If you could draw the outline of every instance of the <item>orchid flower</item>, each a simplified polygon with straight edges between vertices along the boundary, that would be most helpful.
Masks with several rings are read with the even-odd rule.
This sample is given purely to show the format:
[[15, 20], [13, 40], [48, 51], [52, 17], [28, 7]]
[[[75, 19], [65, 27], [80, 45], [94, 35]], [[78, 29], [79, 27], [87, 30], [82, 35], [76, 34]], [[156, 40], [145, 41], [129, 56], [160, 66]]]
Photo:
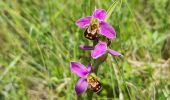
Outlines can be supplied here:
[[122, 56], [122, 54], [116, 51], [112, 50], [107, 47], [107, 43], [105, 42], [99, 41], [98, 45], [97, 43], [96, 46], [93, 47], [93, 46], [80, 45], [80, 48], [84, 50], [92, 50], [91, 53], [92, 58], [95, 59], [96, 59], [107, 53], [108, 53], [114, 56]]
[[78, 95], [79, 95], [86, 91], [88, 87], [87, 77], [91, 72], [92, 74], [92, 68], [90, 63], [87, 68], [85, 66], [78, 62], [71, 62], [70, 64], [70, 68], [73, 73], [78, 74], [76, 75], [80, 77], [80, 78], [76, 84], [75, 86], [75, 90], [77, 94]]
[[111, 38], [112, 39], [116, 38], [116, 33], [114, 28], [109, 24], [105, 21], [106, 16], [107, 14], [105, 10], [103, 9], [97, 9], [93, 12], [92, 16], [86, 16], [77, 20], [76, 23], [77, 26], [81, 28], [85, 28], [91, 25], [91, 26], [96, 25], [97, 25], [97, 26], [99, 30], [99, 34], [106, 36], [107, 38]]

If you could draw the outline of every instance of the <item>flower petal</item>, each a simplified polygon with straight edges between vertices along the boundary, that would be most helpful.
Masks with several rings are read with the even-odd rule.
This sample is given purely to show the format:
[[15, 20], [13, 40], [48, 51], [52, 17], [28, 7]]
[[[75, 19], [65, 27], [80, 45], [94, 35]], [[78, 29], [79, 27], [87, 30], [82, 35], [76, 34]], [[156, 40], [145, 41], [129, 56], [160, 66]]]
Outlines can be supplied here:
[[70, 68], [72, 72], [76, 74], [80, 77], [86, 77], [86, 76], [88, 73], [88, 71], [86, 67], [80, 63], [76, 62], [71, 62], [70, 64]]
[[93, 15], [92, 16], [97, 19], [101, 21], [103, 21], [106, 17], [106, 11], [103, 9], [96, 9], [93, 13]]
[[82, 18], [81, 18], [76, 21], [76, 25], [80, 27], [81, 28], [83, 28], [90, 24], [91, 22], [92, 17], [91, 16], [87, 16]]
[[107, 49], [107, 43], [103, 42], [99, 42], [95, 47], [91, 54], [92, 58], [96, 59], [106, 53]]
[[122, 54], [116, 51], [110, 49], [108, 50], [111, 55], [116, 56], [122, 56]]
[[107, 37], [108, 38], [112, 38], [112, 39], [116, 37], [116, 33], [113, 27], [107, 23], [103, 21], [102, 20], [99, 24], [100, 34], [101, 34]]
[[95, 48], [92, 46], [80, 45], [80, 48], [84, 50], [93, 50]]
[[77, 94], [78, 95], [79, 95], [86, 91], [88, 86], [87, 80], [84, 78], [80, 78], [76, 84], [75, 89], [75, 90]]
[[88, 67], [87, 69], [90, 74], [92, 71], [92, 64], [90, 63], [89, 62]]

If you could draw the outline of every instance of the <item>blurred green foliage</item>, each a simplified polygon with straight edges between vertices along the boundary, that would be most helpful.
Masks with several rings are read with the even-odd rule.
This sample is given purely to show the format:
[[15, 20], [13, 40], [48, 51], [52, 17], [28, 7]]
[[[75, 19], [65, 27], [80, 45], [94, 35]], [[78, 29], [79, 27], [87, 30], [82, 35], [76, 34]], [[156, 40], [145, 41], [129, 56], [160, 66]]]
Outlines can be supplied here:
[[[102, 8], [108, 10], [114, 1], [112, 0], [0, 0], [0, 78], [0, 100], [70, 100], [74, 100], [77, 98], [74, 90], [74, 86], [79, 77], [70, 72], [69, 65], [69, 61], [78, 61], [86, 65], [91, 60], [89, 51], [83, 51], [79, 49], [79, 44], [92, 44], [92, 42], [85, 39], [83, 35], [83, 30], [79, 28], [75, 25], [75, 21], [83, 16], [90, 15], [95, 8]], [[127, 99], [136, 100], [166, 100], [170, 99], [170, 62], [162, 60], [160, 55], [162, 46], [165, 39], [170, 33], [170, 0], [122, 0], [113, 11], [108, 21], [115, 29], [117, 33], [117, 38], [112, 42], [111, 47], [116, 50], [123, 53], [124, 57], [114, 59], [110, 56], [108, 56], [107, 61], [100, 66], [98, 76], [103, 85], [103, 90], [99, 95], [95, 94], [93, 96], [94, 99], [105, 99], [109, 98], [115, 100], [120, 99], [129, 100]], [[87, 100], [88, 96], [85, 92], [81, 98]]]

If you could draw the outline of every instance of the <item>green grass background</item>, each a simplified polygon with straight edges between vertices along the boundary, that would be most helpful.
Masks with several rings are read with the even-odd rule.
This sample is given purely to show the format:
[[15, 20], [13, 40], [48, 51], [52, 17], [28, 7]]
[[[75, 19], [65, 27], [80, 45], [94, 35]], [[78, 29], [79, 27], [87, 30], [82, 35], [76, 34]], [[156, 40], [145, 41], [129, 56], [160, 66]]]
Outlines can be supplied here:
[[[114, 1], [115, 0], [0, 0], [0, 100], [73, 100], [77, 99], [76, 94], [74, 90], [74, 86], [78, 79], [76, 75], [70, 72], [69, 63], [71, 61], [78, 61], [86, 65], [91, 60], [89, 51], [84, 51], [79, 48], [79, 44], [92, 44], [92, 42], [84, 38], [83, 34], [83, 30], [79, 28], [75, 25], [75, 21], [83, 16], [90, 15], [95, 8], [102, 8], [108, 10]], [[116, 5], [109, 18], [108, 21], [115, 29], [117, 33], [117, 37], [111, 44], [112, 49], [116, 50], [122, 53], [125, 57], [121, 58], [113, 58], [109, 55], [107, 58], [106, 62], [102, 63], [97, 74], [104, 87], [102, 92], [98, 95], [94, 93], [93, 98], [94, 100], [99, 99], [104, 100], [108, 99], [119, 100], [170, 100], [170, 63], [161, 59], [161, 50], [164, 40], [170, 33], [170, 0], [122, 0]], [[87, 100], [88, 96], [85, 92], [81, 97], [81, 99]]]

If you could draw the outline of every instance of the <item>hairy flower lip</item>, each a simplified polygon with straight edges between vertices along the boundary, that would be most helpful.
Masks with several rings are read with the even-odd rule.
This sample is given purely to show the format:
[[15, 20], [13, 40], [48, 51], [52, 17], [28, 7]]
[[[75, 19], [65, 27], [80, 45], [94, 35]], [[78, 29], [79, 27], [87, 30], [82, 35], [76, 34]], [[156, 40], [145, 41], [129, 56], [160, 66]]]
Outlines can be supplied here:
[[98, 23], [97, 23], [99, 26], [99, 34], [100, 34], [108, 38], [112, 39], [116, 38], [116, 34], [115, 30], [111, 25], [106, 22], [105, 21], [106, 16], [107, 14], [105, 10], [103, 9], [95, 9], [92, 14], [92, 16], [86, 16], [81, 18], [76, 21], [76, 25], [81, 28], [84, 28], [92, 24], [94, 24], [93, 20], [94, 21], [96, 18], [98, 21]]

